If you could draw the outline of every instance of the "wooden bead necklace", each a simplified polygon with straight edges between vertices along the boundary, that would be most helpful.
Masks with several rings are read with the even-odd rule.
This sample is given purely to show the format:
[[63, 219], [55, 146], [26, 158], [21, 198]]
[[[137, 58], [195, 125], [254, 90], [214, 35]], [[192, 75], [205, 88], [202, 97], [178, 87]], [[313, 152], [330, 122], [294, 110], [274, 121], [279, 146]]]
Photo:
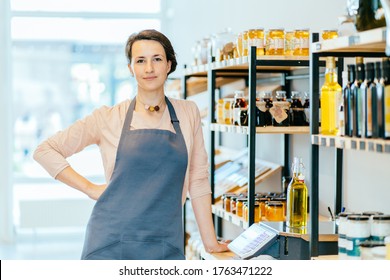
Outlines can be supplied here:
[[137, 100], [144, 106], [144, 109], [150, 112], [158, 112], [160, 109], [164, 99], [163, 97], [162, 99], [158, 105], [154, 106], [148, 105], [142, 102], [138, 96]]

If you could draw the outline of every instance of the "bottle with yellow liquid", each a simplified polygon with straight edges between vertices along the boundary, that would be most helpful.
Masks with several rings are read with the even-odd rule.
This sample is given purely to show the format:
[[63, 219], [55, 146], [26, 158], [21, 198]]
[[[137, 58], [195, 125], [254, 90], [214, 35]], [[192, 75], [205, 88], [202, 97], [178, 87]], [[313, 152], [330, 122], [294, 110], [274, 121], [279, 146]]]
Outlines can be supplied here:
[[287, 227], [291, 228], [300, 229], [305, 229], [307, 225], [307, 212], [308, 194], [308, 190], [304, 180], [305, 179], [304, 172], [304, 167], [303, 163], [302, 158], [294, 157], [292, 168], [292, 179], [287, 189], [287, 198], [286, 221]]
[[337, 135], [339, 130], [338, 112], [341, 100], [342, 95], [341, 94], [342, 90], [341, 86], [337, 83], [337, 74], [335, 64], [335, 57], [326, 57], [326, 64], [325, 81], [321, 89], [321, 95], [320, 99], [321, 105], [321, 133], [325, 135]]

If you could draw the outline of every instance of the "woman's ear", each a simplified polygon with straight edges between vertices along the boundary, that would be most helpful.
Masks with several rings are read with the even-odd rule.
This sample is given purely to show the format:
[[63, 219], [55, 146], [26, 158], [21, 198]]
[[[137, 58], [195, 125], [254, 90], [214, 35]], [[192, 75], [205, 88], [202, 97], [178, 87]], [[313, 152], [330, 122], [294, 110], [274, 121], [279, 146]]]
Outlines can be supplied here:
[[172, 61], [168, 61], [167, 66], [167, 75], [169, 73], [171, 69]]
[[131, 69], [131, 65], [129, 62], [128, 67], [128, 68], [132, 77], [134, 77], [134, 74], [132, 68]]

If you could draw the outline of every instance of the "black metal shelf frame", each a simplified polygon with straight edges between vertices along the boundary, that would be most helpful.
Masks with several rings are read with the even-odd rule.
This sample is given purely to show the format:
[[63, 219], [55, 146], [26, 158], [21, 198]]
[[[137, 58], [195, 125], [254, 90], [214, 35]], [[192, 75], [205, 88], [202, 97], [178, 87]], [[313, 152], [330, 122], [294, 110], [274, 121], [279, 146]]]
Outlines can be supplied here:
[[[319, 134], [319, 99], [320, 95], [319, 76], [320, 58], [330, 56], [337, 57], [338, 80], [341, 81], [342, 73], [344, 66], [344, 57], [369, 57], [373, 58], [386, 56], [385, 52], [369, 52], [365, 51], [361, 52], [334, 52], [328, 51], [326, 52], [311, 52], [310, 57], [310, 96], [311, 104], [310, 131], [311, 135], [315, 135]], [[310, 192], [311, 196], [310, 201], [311, 222], [309, 248], [310, 248], [310, 257], [317, 257], [319, 250], [319, 223], [317, 218], [312, 218], [320, 216], [318, 207], [319, 203], [319, 146], [313, 143], [311, 146], [311, 177]], [[335, 156], [336, 160], [335, 165], [335, 173], [336, 177], [335, 182], [335, 188], [334, 211], [336, 214], [342, 211], [342, 202], [343, 188], [342, 183], [343, 169], [343, 149], [339, 148], [335, 148]], [[318, 34], [312, 34], [312, 42], [318, 42], [319, 39]]]

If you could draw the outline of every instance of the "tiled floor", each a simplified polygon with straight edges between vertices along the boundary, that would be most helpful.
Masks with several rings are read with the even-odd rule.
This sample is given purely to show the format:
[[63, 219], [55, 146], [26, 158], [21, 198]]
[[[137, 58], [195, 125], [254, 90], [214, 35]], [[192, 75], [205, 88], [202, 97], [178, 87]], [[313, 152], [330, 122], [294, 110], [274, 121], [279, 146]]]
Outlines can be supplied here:
[[0, 259], [3, 260], [79, 260], [81, 255], [85, 231], [78, 229], [62, 229], [60, 230], [27, 230], [21, 231], [16, 234], [16, 240], [13, 244], [4, 243], [0, 243]]

